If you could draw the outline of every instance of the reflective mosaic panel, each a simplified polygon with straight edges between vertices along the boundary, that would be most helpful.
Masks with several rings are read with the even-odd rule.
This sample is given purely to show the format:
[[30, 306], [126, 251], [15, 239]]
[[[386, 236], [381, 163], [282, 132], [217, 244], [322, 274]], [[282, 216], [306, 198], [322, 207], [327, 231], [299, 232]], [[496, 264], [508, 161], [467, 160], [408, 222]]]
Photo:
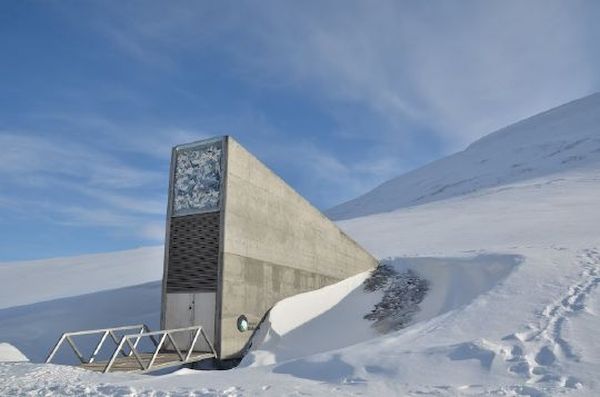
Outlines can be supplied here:
[[219, 141], [196, 147], [177, 149], [176, 154], [175, 179], [173, 189], [173, 215], [181, 215], [215, 210], [219, 209], [221, 174], [222, 141]]

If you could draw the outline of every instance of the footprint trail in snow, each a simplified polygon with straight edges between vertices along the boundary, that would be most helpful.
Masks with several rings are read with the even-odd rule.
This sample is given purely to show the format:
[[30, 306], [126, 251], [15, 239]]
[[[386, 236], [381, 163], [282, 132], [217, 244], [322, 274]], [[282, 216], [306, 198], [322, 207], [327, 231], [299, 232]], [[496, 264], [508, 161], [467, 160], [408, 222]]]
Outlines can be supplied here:
[[556, 302], [545, 307], [541, 313], [539, 324], [528, 324], [525, 331], [515, 333], [507, 336], [502, 340], [514, 342], [505, 355], [506, 361], [510, 363], [509, 371], [527, 379], [527, 383], [534, 384], [548, 383], [567, 388], [579, 388], [583, 386], [581, 381], [573, 376], [557, 375], [566, 373], [561, 368], [561, 360], [571, 360], [577, 362], [581, 359], [580, 353], [576, 352], [571, 345], [563, 336], [563, 327], [570, 317], [585, 309], [585, 301], [592, 290], [600, 284], [600, 252], [595, 249], [587, 249], [579, 256], [583, 270], [580, 275], [578, 282], [569, 287], [567, 293]]

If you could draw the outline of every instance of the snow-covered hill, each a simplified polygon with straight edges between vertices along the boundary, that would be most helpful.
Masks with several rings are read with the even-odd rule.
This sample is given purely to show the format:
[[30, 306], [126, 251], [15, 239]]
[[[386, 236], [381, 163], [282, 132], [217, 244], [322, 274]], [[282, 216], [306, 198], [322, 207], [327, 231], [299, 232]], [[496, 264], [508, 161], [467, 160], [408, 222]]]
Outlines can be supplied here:
[[158, 246], [101, 254], [97, 254], [42, 260], [0, 263], [0, 309], [31, 304], [41, 302], [130, 286], [160, 280], [162, 276], [163, 246]]
[[487, 188], [546, 176], [572, 169], [597, 169], [600, 165], [600, 92], [524, 120], [488, 135], [472, 144], [465, 150], [388, 181], [371, 191], [355, 199], [330, 209], [327, 214], [335, 220], [348, 219], [423, 204], [473, 192]]
[[40, 362], [44, 360], [49, 350], [63, 332], [70, 330], [90, 329], [141, 323], [154, 327], [158, 327], [160, 311], [160, 281], [162, 274], [163, 247], [147, 247], [126, 251], [33, 261], [0, 263], [0, 342], [7, 342], [15, 346], [34, 362]]
[[[367, 293], [362, 286], [365, 273], [326, 288], [283, 300], [272, 309], [242, 367], [229, 371], [210, 372], [183, 370], [167, 376], [99, 375], [76, 369], [28, 363], [0, 364], [0, 395], [36, 394], [159, 395], [162, 391], [174, 395], [386, 395], [483, 395], [506, 396], [600, 395], [600, 345], [596, 341], [600, 320], [600, 96], [595, 94], [508, 127], [474, 143], [467, 150], [396, 179], [332, 212], [345, 219], [338, 225], [379, 257], [391, 257], [396, 269], [411, 269], [430, 282], [429, 292], [420, 304], [420, 310], [405, 329], [380, 335], [362, 317], [382, 296], [377, 292]], [[124, 310], [136, 316], [141, 306], [149, 316], [158, 314], [158, 299], [144, 297], [144, 288], [159, 288], [148, 284], [123, 289], [115, 302], [101, 297], [102, 291], [90, 295], [88, 306], [75, 304], [79, 297], [32, 304], [14, 316], [14, 306], [0, 310], [0, 342], [9, 342], [28, 355], [27, 347], [3, 335], [26, 330], [31, 313], [38, 313], [35, 328], [43, 338], [46, 325], [75, 309], [82, 319], [101, 298], [104, 313], [111, 313], [127, 296], [136, 297]], [[18, 263], [3, 267], [2, 286], [27, 275], [17, 272]]]

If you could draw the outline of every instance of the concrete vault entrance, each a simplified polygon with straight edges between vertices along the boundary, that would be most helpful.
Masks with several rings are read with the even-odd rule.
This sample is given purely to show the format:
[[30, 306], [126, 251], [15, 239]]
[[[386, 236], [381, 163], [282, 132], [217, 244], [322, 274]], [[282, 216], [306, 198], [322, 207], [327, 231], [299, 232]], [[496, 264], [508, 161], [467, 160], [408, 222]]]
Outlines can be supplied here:
[[[374, 267], [376, 260], [231, 137], [226, 136], [174, 147], [172, 153], [162, 298], [161, 328], [168, 329], [201, 325], [214, 345], [218, 358], [222, 360], [241, 357], [252, 333], [245, 331], [261, 319], [274, 303], [286, 297], [325, 286]], [[189, 346], [192, 336], [178, 335], [177, 344]], [[198, 340], [193, 348], [198, 351], [207, 351], [206, 341]]]

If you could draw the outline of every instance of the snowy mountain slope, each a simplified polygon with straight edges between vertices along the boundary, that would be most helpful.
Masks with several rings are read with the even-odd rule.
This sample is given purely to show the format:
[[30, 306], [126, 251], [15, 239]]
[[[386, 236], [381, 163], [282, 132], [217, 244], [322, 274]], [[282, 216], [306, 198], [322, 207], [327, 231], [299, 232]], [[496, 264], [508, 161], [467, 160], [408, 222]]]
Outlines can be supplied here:
[[[102, 254], [97, 254], [42, 260], [0, 263], [0, 278], [2, 282], [0, 290], [0, 309], [84, 294], [135, 285], [160, 280], [162, 276], [163, 246], [159, 246]], [[27, 293], [23, 293], [23, 287], [27, 287]]]
[[[158, 327], [160, 312], [160, 281], [162, 274], [163, 247], [147, 247], [127, 251], [43, 260], [0, 263], [0, 342], [7, 342], [15, 346], [34, 362], [42, 362], [50, 349], [63, 332], [70, 331], [142, 323], [154, 328]], [[59, 354], [57, 362], [71, 362], [73, 357]]]
[[[394, 359], [433, 365], [431, 370], [398, 368], [395, 380], [410, 382], [429, 382], [433, 379], [444, 384], [466, 385], [472, 382], [496, 388], [503, 384], [517, 386], [519, 381], [540, 392], [562, 392], [581, 383], [582, 390], [594, 396], [600, 389], [595, 375], [600, 372], [599, 346], [589, 341], [577, 324], [583, 324], [584, 315], [589, 322], [582, 330], [598, 323], [600, 313], [592, 311], [600, 302], [600, 295], [597, 286], [600, 282], [600, 235], [597, 228], [600, 217], [597, 201], [600, 196], [600, 171], [583, 174], [562, 174], [554, 180], [536, 180], [417, 207], [342, 222], [345, 230], [380, 255], [458, 255], [473, 252], [501, 252], [518, 254], [525, 258], [506, 280], [462, 309], [431, 320], [390, 338], [395, 342], [371, 344], [370, 349], [373, 359], [381, 362], [381, 354], [389, 355], [390, 343], [399, 349], [406, 349], [405, 354], [398, 354]], [[347, 362], [367, 364], [359, 349], [354, 347]], [[450, 366], [462, 371], [445, 379], [438, 374], [452, 374]], [[392, 361], [382, 367], [393, 368]]]
[[[0, 309], [0, 341], [9, 343], [15, 346], [33, 362], [43, 362], [51, 349], [63, 332], [144, 323], [152, 329], [158, 329], [160, 314], [160, 299], [161, 283], [156, 281], [150, 283], [80, 295], [15, 307]], [[57, 354], [55, 362], [64, 363], [75, 363], [76, 356], [65, 347]], [[91, 347], [93, 342], [84, 342], [81, 346]]]
[[465, 194], [487, 188], [553, 174], [570, 169], [596, 169], [600, 163], [600, 92], [561, 106], [512, 125], [488, 135], [472, 144], [465, 150], [388, 181], [371, 191], [355, 199], [337, 206], [326, 212], [330, 217], [337, 220], [353, 218], [431, 202]]

